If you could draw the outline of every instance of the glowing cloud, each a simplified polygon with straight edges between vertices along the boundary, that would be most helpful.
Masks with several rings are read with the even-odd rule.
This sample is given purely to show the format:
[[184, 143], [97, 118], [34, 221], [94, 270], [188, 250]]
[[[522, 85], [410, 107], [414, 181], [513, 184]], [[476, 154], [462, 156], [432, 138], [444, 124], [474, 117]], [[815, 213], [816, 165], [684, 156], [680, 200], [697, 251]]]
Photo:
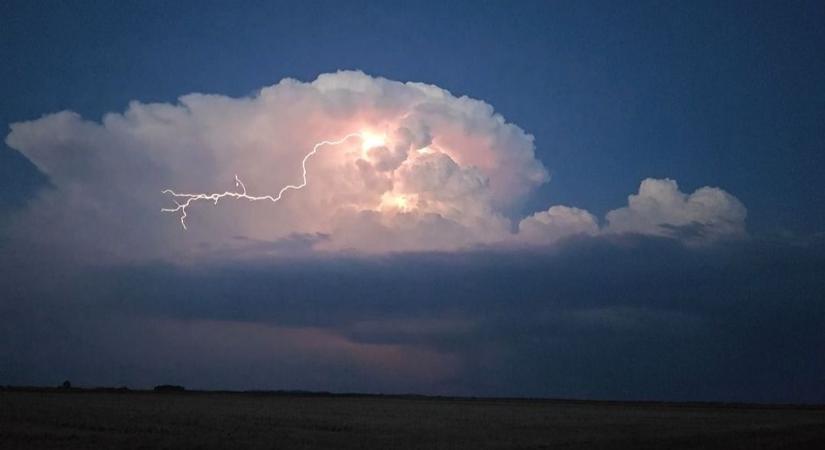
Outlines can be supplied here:
[[[289, 241], [298, 236], [321, 236], [307, 241], [314, 250], [371, 252], [455, 250], [481, 245], [550, 245], [570, 235], [628, 232], [684, 237], [692, 231], [715, 237], [744, 233], [744, 207], [724, 191], [706, 187], [686, 198], [674, 186], [654, 189], [662, 180], [647, 180], [627, 208], [609, 213], [604, 230], [590, 213], [576, 208], [556, 206], [523, 219], [515, 227], [510, 217], [536, 187], [549, 180], [547, 169], [535, 158], [533, 137], [498, 114], [485, 102], [455, 95], [436, 86], [412, 82], [403, 83], [349, 71], [322, 75], [310, 83], [286, 79], [249, 97], [233, 98], [218, 95], [188, 94], [175, 104], [131, 102], [125, 112], [105, 114], [100, 123], [87, 121], [68, 111], [13, 125], [6, 141], [48, 176], [53, 189], [45, 190], [11, 221], [7, 233], [30, 248], [97, 261], [154, 259], [187, 260], [206, 254], [242, 254], [251, 243]], [[199, 204], [220, 204], [220, 208], [199, 208]], [[235, 190], [221, 188], [235, 179]], [[654, 207], [668, 197], [667, 208]], [[665, 198], [653, 192], [670, 192]]]
[[301, 162], [302, 174], [302, 182], [298, 185], [289, 184], [281, 188], [275, 196], [269, 195], [257, 196], [249, 195], [243, 182], [235, 174], [235, 185], [240, 191], [207, 194], [203, 193], [193, 194], [185, 194], [177, 193], [170, 189], [166, 189], [161, 192], [171, 195], [175, 200], [176, 208], [162, 208], [161, 212], [180, 212], [180, 222], [183, 228], [186, 229], [185, 219], [187, 216], [186, 209], [193, 201], [208, 200], [217, 205], [219, 200], [226, 197], [254, 201], [268, 200], [273, 203], [279, 202], [286, 191], [303, 189], [307, 184], [307, 160], [318, 152], [320, 148], [326, 145], [338, 145], [353, 137], [361, 137], [363, 149], [375, 145], [383, 145], [383, 140], [377, 142], [376, 138], [359, 133], [354, 133], [334, 141], [323, 141], [315, 144], [310, 152], [305, 155]]

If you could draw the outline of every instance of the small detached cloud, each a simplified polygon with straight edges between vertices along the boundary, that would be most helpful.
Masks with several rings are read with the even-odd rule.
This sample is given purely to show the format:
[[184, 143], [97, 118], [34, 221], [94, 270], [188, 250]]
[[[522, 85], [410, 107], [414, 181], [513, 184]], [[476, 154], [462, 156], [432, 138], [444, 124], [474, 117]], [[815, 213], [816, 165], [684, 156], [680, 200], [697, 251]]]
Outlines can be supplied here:
[[721, 189], [712, 187], [703, 187], [688, 195], [680, 191], [675, 180], [648, 178], [641, 183], [638, 193], [628, 197], [628, 206], [608, 212], [606, 216], [607, 224], [604, 231], [608, 233], [632, 233], [676, 238], [691, 243], [705, 243], [723, 239], [740, 238], [746, 235], [745, 226], [746, 208], [738, 199]]
[[579, 235], [595, 235], [599, 233], [599, 227], [596, 219], [590, 212], [578, 208], [563, 206], [552, 206], [546, 211], [536, 213], [524, 219], [519, 223], [518, 236], [521, 240], [532, 243], [539, 243], [550, 244], [568, 236]]

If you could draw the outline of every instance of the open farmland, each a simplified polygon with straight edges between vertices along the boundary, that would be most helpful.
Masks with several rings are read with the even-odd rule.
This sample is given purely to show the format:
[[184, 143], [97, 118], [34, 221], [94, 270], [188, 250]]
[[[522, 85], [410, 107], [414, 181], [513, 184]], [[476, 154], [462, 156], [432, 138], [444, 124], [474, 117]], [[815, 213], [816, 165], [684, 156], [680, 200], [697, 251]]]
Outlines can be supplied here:
[[0, 391], [0, 444], [1, 448], [74, 449], [109, 448], [217, 448], [620, 448], [635, 449], [658, 448], [681, 449], [694, 448], [745, 449], [772, 448], [825, 448], [825, 408], [767, 407], [735, 405], [634, 403], [398, 397], [185, 392], [179, 393], [70, 391]]

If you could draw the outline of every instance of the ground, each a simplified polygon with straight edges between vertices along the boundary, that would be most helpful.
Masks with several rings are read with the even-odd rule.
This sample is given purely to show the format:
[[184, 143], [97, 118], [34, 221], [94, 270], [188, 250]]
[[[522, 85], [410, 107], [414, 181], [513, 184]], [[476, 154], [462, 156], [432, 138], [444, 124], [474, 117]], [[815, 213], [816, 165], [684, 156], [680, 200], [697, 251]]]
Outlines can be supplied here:
[[480, 448], [699, 449], [825, 448], [825, 408], [747, 406], [743, 405], [621, 403], [538, 400], [511, 400], [360, 396], [291, 395], [231, 393], [157, 393], [141, 391], [101, 392], [62, 390], [9, 391], [0, 391], [0, 448], [67, 449], [122, 448], [126, 449], [309, 448], [423, 448], [476, 449]]

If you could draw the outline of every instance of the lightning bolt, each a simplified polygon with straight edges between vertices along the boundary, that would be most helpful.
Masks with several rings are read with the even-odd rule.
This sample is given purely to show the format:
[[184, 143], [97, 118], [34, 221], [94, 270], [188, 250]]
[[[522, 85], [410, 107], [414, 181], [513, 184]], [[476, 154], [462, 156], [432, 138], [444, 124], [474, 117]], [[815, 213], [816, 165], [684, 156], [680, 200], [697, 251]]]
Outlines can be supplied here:
[[161, 211], [173, 213], [180, 212], [180, 222], [184, 230], [188, 229], [185, 220], [187, 216], [187, 208], [194, 202], [205, 200], [212, 201], [216, 206], [222, 198], [245, 199], [251, 201], [262, 201], [267, 200], [273, 203], [279, 202], [287, 191], [303, 189], [308, 184], [307, 173], [307, 161], [319, 151], [323, 146], [333, 146], [341, 144], [352, 138], [356, 137], [365, 140], [364, 133], [351, 133], [337, 140], [326, 140], [316, 143], [311, 150], [303, 157], [301, 165], [302, 169], [302, 183], [297, 185], [291, 184], [282, 187], [276, 195], [265, 195], [261, 196], [249, 195], [245, 186], [239, 177], [235, 174], [236, 191], [228, 191], [221, 193], [178, 193], [170, 189], [164, 189], [161, 193], [171, 195], [177, 207], [171, 208], [162, 208]]

